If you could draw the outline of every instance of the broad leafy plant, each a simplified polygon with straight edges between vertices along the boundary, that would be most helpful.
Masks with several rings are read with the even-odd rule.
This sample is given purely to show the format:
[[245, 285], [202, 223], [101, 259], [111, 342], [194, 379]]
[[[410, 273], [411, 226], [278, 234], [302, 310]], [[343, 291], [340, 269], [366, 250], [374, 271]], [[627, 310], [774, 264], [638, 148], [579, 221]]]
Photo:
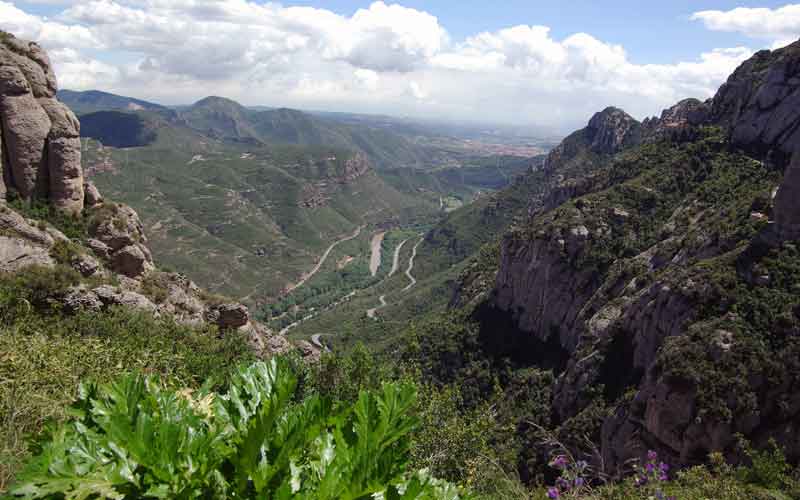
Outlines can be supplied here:
[[314, 395], [299, 402], [295, 400], [297, 379], [288, 362], [278, 359], [241, 368], [233, 377], [225, 393], [167, 390], [154, 379], [132, 374], [108, 385], [83, 384], [72, 410], [72, 418], [59, 428], [53, 428], [40, 439], [39, 452], [19, 475], [11, 497], [30, 499], [149, 498], [190, 499], [200, 498], [337, 499], [462, 499], [456, 487], [431, 477], [425, 470], [409, 472], [410, 434], [417, 422], [410, 412], [417, 396], [414, 385], [386, 384], [375, 392], [361, 392], [353, 407], [336, 410], [330, 401]]

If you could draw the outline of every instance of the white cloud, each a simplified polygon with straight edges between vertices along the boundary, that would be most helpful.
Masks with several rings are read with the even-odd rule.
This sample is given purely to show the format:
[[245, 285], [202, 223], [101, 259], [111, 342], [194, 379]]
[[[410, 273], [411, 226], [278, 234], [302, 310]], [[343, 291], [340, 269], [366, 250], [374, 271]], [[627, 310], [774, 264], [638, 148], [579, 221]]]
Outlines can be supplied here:
[[773, 41], [773, 48], [784, 46], [800, 38], [800, 4], [789, 4], [776, 9], [764, 8], [751, 8], [741, 7], [726, 11], [716, 10], [707, 10], [694, 13], [691, 18], [702, 22], [708, 29], [729, 32], [739, 32], [753, 38]]
[[212, 94], [229, 96], [245, 103], [542, 124], [572, 127], [585, 122], [592, 113], [608, 105], [619, 105], [638, 117], [654, 114], [684, 97], [707, 98], [751, 51], [745, 48], [720, 49], [701, 54], [695, 60], [659, 65], [632, 64], [623, 47], [605, 42], [582, 32], [558, 40], [547, 27], [521, 25], [473, 35], [462, 41], [453, 41], [437, 18], [423, 11], [377, 1], [347, 17], [322, 8], [294, 7], [244, 0], [63, 0], [64, 10], [50, 20], [27, 13], [7, 1], [0, 0], [0, 27], [41, 42], [50, 51], [63, 87], [96, 88], [171, 103], [183, 103]]

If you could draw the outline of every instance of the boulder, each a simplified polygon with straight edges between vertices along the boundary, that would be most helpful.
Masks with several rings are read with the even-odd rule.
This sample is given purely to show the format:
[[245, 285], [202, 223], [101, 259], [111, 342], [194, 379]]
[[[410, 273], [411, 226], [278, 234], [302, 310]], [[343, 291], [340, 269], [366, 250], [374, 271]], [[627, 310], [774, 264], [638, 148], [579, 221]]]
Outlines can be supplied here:
[[215, 321], [220, 328], [221, 329], [234, 329], [242, 327], [248, 324], [250, 320], [248, 308], [242, 304], [233, 303], [229, 304], [224, 304], [215, 308]]
[[136, 211], [124, 204], [104, 203], [92, 208], [90, 214], [93, 220], [89, 230], [90, 236], [106, 245], [114, 252], [128, 246], [146, 242], [143, 226]]
[[6, 236], [0, 234], [0, 272], [14, 272], [32, 265], [40, 265], [49, 266], [55, 264], [49, 253], [49, 248], [36, 244], [24, 239]]
[[117, 272], [131, 278], [137, 278], [154, 269], [151, 257], [147, 248], [140, 244], [133, 244], [125, 247], [113, 253], [110, 257], [111, 268]]
[[101, 194], [98, 189], [93, 182], [86, 180], [88, 181], [84, 181], [84, 200], [85, 206], [91, 208], [99, 205], [103, 203], [103, 198]]

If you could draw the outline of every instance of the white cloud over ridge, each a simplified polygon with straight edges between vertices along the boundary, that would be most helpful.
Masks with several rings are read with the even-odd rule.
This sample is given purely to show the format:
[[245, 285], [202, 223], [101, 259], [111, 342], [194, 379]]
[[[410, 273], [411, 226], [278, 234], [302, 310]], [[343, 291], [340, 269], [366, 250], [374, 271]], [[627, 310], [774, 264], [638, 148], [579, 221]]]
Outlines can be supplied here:
[[[736, 66], [753, 52], [746, 48], [719, 49], [698, 55], [697, 60], [658, 65], [643, 65], [630, 62], [625, 49], [582, 32], [557, 40], [548, 27], [521, 25], [474, 35], [462, 41], [453, 41], [437, 18], [425, 12], [379, 1], [346, 17], [321, 8], [292, 7], [241, 0], [99, 0], [77, 1], [39, 0], [44, 3], [63, 4], [62, 12], [50, 20], [24, 12], [8, 0], [0, 0], [0, 27], [26, 38], [37, 40], [50, 50], [62, 88], [94, 88], [170, 103], [183, 103], [209, 95], [224, 95], [246, 103], [519, 123], [570, 127], [585, 122], [592, 113], [608, 105], [618, 105], [638, 117], [654, 114], [684, 97], [708, 98]], [[712, 30], [736, 25], [725, 15], [700, 12], [693, 16]], [[760, 38], [760, 32], [744, 27], [738, 30]], [[777, 25], [771, 32], [792, 32]]]
[[750, 37], [771, 41], [773, 48], [778, 48], [786, 45], [800, 38], [800, 4], [789, 4], [776, 9], [739, 7], [728, 11], [711, 10], [701, 11], [693, 14], [691, 19], [702, 21], [705, 26], [711, 30], [742, 33]]

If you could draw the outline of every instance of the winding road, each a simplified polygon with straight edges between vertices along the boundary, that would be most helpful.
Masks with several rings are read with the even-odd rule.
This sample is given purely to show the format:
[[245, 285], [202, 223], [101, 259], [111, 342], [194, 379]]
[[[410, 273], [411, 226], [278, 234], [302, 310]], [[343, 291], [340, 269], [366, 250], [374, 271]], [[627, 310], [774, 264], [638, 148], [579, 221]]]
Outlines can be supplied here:
[[414, 260], [417, 254], [417, 250], [419, 246], [424, 240], [422, 237], [418, 243], [413, 247], [411, 257], [410, 255], [409, 265], [407, 269], [405, 275], [410, 279], [410, 284], [403, 289], [403, 292], [407, 291], [413, 287], [417, 282], [417, 281], [411, 273], [413, 269], [414, 264]]
[[404, 245], [409, 239], [405, 239], [396, 248], [393, 257], [393, 263], [392, 268], [389, 273], [387, 277], [391, 277], [398, 271], [399, 267], [399, 258], [401, 250]]
[[329, 246], [313, 269], [309, 272], [302, 275], [301, 280], [297, 283], [289, 286], [284, 290], [284, 294], [288, 294], [305, 284], [309, 280], [319, 271], [334, 248], [341, 243], [357, 238], [360, 234], [364, 226], [359, 226], [353, 234], [340, 239], [334, 242]]
[[377, 311], [388, 305], [385, 299], [385, 295], [382, 295], [379, 297], [380, 305], [381, 306], [367, 310], [366, 314], [368, 318], [373, 319], [375, 318], [376, 314]]

